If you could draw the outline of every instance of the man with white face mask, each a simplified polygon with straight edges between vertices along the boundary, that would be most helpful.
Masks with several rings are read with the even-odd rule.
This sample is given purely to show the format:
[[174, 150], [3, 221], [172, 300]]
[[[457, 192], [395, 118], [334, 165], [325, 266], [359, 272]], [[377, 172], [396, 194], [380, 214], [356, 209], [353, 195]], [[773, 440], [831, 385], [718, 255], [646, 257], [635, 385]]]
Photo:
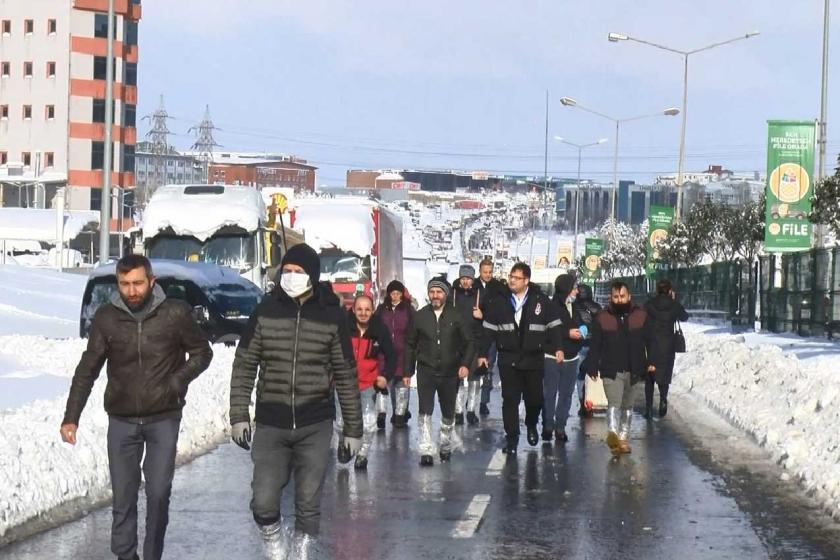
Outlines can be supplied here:
[[[249, 320], [239, 344], [233, 366], [230, 396], [230, 418], [233, 442], [247, 450], [251, 441], [251, 422], [249, 407], [256, 376], [259, 371], [257, 388], [252, 459], [254, 464], [251, 509], [270, 557], [284, 558], [292, 551], [294, 559], [312, 556], [320, 520], [320, 497], [328, 463], [335, 407], [333, 394], [337, 394], [343, 418], [343, 455], [348, 460], [362, 447], [362, 417], [355, 363], [345, 314], [328, 283], [319, 284], [320, 264], [318, 254], [309, 245], [301, 244], [290, 248], [282, 260], [280, 281], [272, 293], [266, 295]], [[294, 544], [286, 542], [280, 521], [280, 496], [293, 474], [295, 479], [295, 504], [296, 514]]]

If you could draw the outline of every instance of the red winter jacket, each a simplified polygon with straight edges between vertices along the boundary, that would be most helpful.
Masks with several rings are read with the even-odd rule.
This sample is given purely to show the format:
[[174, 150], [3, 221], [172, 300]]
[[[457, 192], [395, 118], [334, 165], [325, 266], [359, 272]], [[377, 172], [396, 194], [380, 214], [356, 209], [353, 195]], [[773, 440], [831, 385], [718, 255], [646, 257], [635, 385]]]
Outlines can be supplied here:
[[354, 358], [356, 362], [359, 387], [360, 392], [374, 386], [377, 377], [381, 375], [387, 379], [393, 378], [396, 365], [396, 356], [391, 339], [390, 333], [378, 317], [372, 317], [364, 334], [360, 333], [354, 317], [350, 312], [351, 338]]

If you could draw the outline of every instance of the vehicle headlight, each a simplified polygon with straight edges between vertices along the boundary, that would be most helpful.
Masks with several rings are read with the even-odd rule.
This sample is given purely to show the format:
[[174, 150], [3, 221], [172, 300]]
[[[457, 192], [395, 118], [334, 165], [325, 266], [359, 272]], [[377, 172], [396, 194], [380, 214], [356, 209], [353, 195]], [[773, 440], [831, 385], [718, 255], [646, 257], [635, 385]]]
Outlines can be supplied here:
[[209, 312], [206, 306], [194, 306], [193, 309], [193, 314], [196, 320], [200, 323], [209, 322]]

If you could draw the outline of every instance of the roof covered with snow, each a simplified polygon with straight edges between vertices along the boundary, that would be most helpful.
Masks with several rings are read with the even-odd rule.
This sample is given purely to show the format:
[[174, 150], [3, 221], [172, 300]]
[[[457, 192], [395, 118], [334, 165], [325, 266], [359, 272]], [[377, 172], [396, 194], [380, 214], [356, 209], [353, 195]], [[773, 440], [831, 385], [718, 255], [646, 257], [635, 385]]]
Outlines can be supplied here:
[[293, 226], [297, 231], [303, 231], [306, 242], [317, 250], [334, 247], [363, 256], [369, 254], [375, 242], [373, 211], [377, 204], [365, 198], [348, 197], [329, 199], [298, 199], [295, 203], [295, 220]]
[[144, 236], [149, 237], [169, 227], [178, 235], [192, 236], [202, 241], [208, 238], [224, 226], [238, 226], [249, 232], [256, 231], [266, 219], [266, 207], [260, 192], [252, 187], [212, 185], [165, 185], [156, 190], [144, 212], [143, 225]]
[[[230, 268], [210, 263], [195, 262], [161, 259], [151, 259], [152, 268], [154, 275], [192, 281], [201, 286], [208, 287], [214, 287], [223, 284], [247, 284], [254, 286], [250, 281], [240, 276], [238, 272]], [[97, 278], [116, 275], [116, 263], [112, 262], [95, 267], [90, 274], [91, 278]]]
[[[0, 208], [0, 240], [30, 240], [54, 243], [57, 237], [56, 233], [57, 210], [51, 209], [9, 208]], [[94, 211], [64, 211], [64, 227], [63, 238], [65, 242], [73, 240], [88, 224], [99, 224], [99, 213]]]

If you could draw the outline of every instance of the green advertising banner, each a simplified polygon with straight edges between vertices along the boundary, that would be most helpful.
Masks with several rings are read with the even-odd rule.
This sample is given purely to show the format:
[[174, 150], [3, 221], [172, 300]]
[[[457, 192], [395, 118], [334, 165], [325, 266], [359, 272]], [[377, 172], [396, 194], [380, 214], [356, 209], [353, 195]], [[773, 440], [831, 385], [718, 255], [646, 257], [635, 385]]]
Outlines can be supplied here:
[[784, 252], [806, 250], [811, 247], [812, 227], [807, 218], [811, 210], [811, 200], [813, 189], [811, 178], [814, 166], [815, 123], [807, 121], [768, 121], [768, 137], [767, 160], [765, 252]]
[[659, 241], [668, 237], [674, 218], [674, 209], [670, 207], [658, 206], [650, 206], [648, 221], [648, 233], [647, 254], [646, 271], [648, 275], [652, 274], [657, 268], [657, 261], [659, 257], [657, 246]]
[[584, 262], [583, 264], [584, 280], [591, 281], [597, 280], [600, 275], [601, 265], [601, 258], [604, 248], [604, 240], [597, 238], [585, 238], [585, 245]]

